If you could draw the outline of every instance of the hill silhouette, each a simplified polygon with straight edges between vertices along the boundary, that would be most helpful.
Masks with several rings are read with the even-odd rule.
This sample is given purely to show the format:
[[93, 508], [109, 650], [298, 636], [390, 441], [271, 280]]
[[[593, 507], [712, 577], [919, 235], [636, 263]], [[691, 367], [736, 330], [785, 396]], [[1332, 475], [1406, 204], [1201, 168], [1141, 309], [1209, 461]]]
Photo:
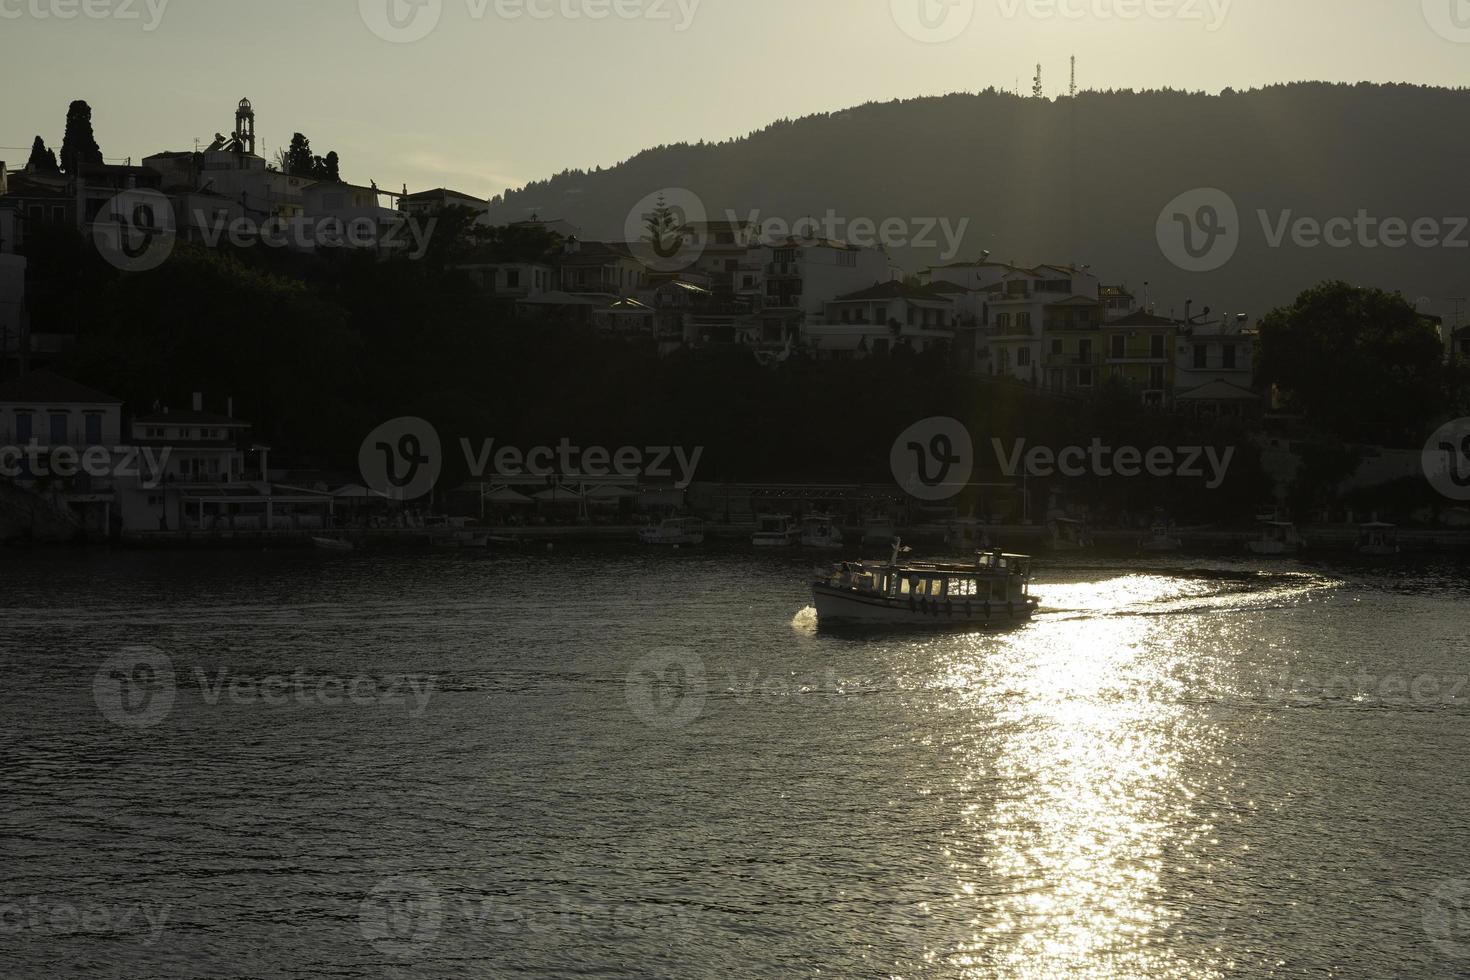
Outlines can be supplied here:
[[[658, 146], [606, 170], [568, 171], [493, 199], [490, 216], [499, 222], [536, 214], [573, 220], [589, 238], [622, 238], [629, 209], [660, 187], [685, 187], [700, 195], [712, 217], [752, 212], [792, 221], [833, 211], [846, 218], [972, 219], [955, 260], [976, 259], [987, 248], [995, 261], [1091, 264], [1105, 281], [1124, 281], [1142, 295], [1144, 281], [1160, 311], [1183, 313], [1183, 301], [1260, 315], [1328, 277], [1403, 293], [1431, 312], [1449, 312], [1452, 297], [1470, 295], [1470, 230], [1441, 222], [1436, 239], [1455, 238], [1459, 247], [1371, 246], [1356, 240], [1349, 248], [1273, 246], [1258, 212], [1265, 209], [1273, 234], [1283, 218], [1399, 218], [1405, 222], [1470, 216], [1470, 91], [1403, 85], [1301, 83], [1214, 95], [1173, 91], [1082, 92], [1074, 98], [1032, 99], [995, 91], [872, 104], [776, 124], [729, 142]], [[1217, 188], [1229, 194], [1240, 213], [1238, 252], [1223, 267], [1207, 272], [1184, 272], [1166, 257], [1155, 232], [1161, 212], [1176, 196], [1197, 188]], [[889, 249], [898, 264], [912, 272], [945, 259], [941, 247]]]

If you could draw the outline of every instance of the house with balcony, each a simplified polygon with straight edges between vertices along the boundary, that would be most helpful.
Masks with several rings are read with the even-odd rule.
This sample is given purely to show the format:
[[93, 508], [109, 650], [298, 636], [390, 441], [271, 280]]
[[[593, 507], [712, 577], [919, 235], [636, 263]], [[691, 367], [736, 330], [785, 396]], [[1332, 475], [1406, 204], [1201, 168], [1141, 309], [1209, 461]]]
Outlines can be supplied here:
[[1175, 384], [1176, 347], [1179, 325], [1173, 320], [1142, 310], [1137, 310], [1127, 316], [1106, 323], [1102, 332], [1107, 346], [1104, 352], [1104, 369], [1109, 381], [1123, 384], [1136, 393], [1145, 406], [1164, 407], [1172, 402]]
[[1263, 410], [1263, 400], [1254, 390], [1255, 378], [1254, 367], [1258, 334], [1244, 314], [1206, 320], [1210, 313], [1207, 309], [1202, 317], [1193, 317], [1178, 329], [1175, 364], [1174, 401], [1178, 407], [1203, 415], [1252, 416]]
[[[827, 302], [873, 285], [897, 278], [886, 252], [880, 248], [869, 248], [829, 239], [791, 237], [777, 241], [764, 242], [748, 250], [747, 263], [757, 266], [763, 286], [759, 299], [760, 340], [764, 344], [779, 346], [794, 343], [800, 338], [802, 324], [824, 320]], [[743, 281], [747, 269], [741, 267], [736, 274]]]
[[560, 291], [610, 303], [618, 299], [632, 296], [646, 285], [646, 269], [625, 244], [569, 240], [557, 263]]
[[1073, 394], [1090, 392], [1101, 384], [1102, 329], [1104, 306], [1100, 300], [1079, 295], [1044, 305], [1041, 386], [1047, 390]]
[[823, 359], [845, 359], [857, 356], [887, 354], [904, 347], [916, 353], [951, 350], [955, 339], [955, 311], [953, 301], [944, 293], [931, 287], [910, 285], [900, 280], [888, 280], [859, 291], [837, 297], [826, 304], [824, 322], [804, 324], [801, 335], [804, 344]]
[[752, 284], [742, 280], [740, 273], [746, 269], [749, 250], [758, 244], [759, 226], [747, 220], [717, 220], [692, 223], [683, 229], [688, 246], [698, 253], [698, 258], [688, 271], [705, 277], [707, 287], [719, 303], [729, 303], [743, 284], [748, 288]]
[[[19, 471], [13, 482], [20, 486], [59, 496], [87, 532], [106, 537], [112, 530], [116, 500], [116, 479], [113, 475], [119, 454], [122, 400], [48, 371], [32, 371], [13, 381], [0, 385], [0, 452], [8, 457], [1, 462]], [[74, 471], [63, 475], [54, 471], [58, 464]], [[34, 467], [29, 454], [33, 451], [41, 462]]]
[[1061, 327], [1094, 322], [1101, 317], [1098, 279], [1086, 269], [1063, 266], [1046, 265], [1033, 269], [1012, 269], [990, 288], [986, 309], [988, 315], [985, 329], [991, 352], [988, 367], [992, 375], [1011, 378], [1040, 386], [1047, 385], [1049, 377], [1044, 359], [1050, 346], [1045, 343], [1044, 331], [1048, 323]]

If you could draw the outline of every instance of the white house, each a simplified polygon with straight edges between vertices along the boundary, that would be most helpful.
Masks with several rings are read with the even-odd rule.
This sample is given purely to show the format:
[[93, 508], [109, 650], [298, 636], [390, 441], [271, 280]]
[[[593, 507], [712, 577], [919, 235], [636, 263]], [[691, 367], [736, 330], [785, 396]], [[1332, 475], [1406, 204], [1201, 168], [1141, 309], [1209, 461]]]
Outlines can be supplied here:
[[[828, 302], [871, 285], [896, 278], [887, 253], [880, 248], [867, 248], [829, 239], [788, 238], [784, 240], [763, 243], [748, 250], [746, 265], [757, 265], [763, 288], [758, 298], [763, 342], [777, 343], [796, 338], [803, 322], [822, 322]], [[737, 268], [737, 293], [746, 288], [745, 268]]]
[[47, 371], [33, 371], [14, 381], [0, 385], [0, 475], [16, 474], [12, 478], [17, 484], [59, 494], [90, 532], [106, 536], [110, 531], [115, 500], [117, 464], [121, 461], [120, 446], [122, 400]]
[[934, 349], [950, 349], [955, 339], [955, 304], [942, 292], [931, 287], [909, 285], [899, 280], [890, 280], [834, 299], [826, 304], [824, 323], [806, 323], [802, 328], [803, 341], [821, 357], [842, 358], [867, 354], [885, 354], [902, 345], [918, 353]]

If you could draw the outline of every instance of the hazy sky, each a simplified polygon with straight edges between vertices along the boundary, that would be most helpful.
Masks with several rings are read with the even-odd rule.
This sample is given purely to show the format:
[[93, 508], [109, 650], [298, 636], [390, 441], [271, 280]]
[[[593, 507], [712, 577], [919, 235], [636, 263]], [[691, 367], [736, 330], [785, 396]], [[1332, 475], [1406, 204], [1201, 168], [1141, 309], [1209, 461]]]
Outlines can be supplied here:
[[[97, 138], [109, 159], [191, 147], [232, 126], [234, 104], [244, 95], [254, 101], [264, 156], [304, 131], [318, 154], [338, 150], [346, 179], [414, 190], [444, 185], [484, 197], [570, 167], [609, 166], [652, 144], [740, 136], [773, 120], [880, 100], [1020, 85], [1028, 91], [1036, 62], [1043, 62], [1048, 95], [1066, 89], [1069, 55], [1077, 54], [1081, 88], [1244, 88], [1299, 79], [1398, 81], [1454, 86], [1470, 81], [1470, 0], [0, 0], [0, 56], [6, 93], [0, 120], [0, 157], [20, 166], [36, 133], [59, 149], [67, 103], [77, 97], [92, 104]], [[428, 31], [420, 40], [391, 42], [390, 2], [406, 35]]]

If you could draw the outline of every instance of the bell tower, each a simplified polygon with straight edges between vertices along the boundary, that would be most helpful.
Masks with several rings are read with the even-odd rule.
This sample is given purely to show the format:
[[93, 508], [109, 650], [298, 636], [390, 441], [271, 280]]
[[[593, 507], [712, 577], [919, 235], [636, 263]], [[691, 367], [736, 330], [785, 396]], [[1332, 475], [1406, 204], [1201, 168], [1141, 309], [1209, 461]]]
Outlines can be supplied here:
[[235, 127], [235, 134], [241, 148], [250, 155], [254, 155], [256, 151], [255, 126], [255, 115], [252, 106], [248, 98], [240, 101], [237, 109]]

